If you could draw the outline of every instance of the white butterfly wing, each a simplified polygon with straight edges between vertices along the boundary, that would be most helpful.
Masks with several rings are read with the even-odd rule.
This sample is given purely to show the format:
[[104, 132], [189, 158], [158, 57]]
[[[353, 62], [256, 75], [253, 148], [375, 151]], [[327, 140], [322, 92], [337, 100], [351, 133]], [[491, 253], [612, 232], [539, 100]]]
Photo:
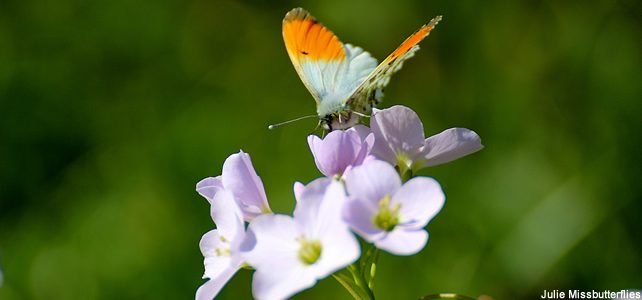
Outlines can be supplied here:
[[308, 12], [300, 8], [296, 8], [287, 13], [283, 22], [283, 35], [287, 51], [296, 70], [304, 84], [316, 100], [317, 106], [317, 113], [322, 117], [334, 112], [342, 110], [350, 96], [377, 66], [377, 61], [370, 54], [359, 47], [341, 43], [339, 39], [329, 30], [324, 26], [316, 21]]

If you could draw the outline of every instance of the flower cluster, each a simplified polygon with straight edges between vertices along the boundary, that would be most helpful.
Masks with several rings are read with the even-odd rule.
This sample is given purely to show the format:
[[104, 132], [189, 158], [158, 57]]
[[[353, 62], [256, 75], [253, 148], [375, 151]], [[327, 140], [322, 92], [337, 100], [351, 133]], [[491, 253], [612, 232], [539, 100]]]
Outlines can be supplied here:
[[[333, 131], [322, 139], [314, 135], [308, 136], [308, 143], [318, 169], [324, 176], [305, 185], [298, 182], [294, 184], [296, 205], [292, 216], [272, 213], [268, 203], [262, 181], [253, 168], [249, 155], [241, 151], [226, 158], [221, 176], [205, 178], [198, 183], [196, 189], [211, 205], [211, 216], [217, 227], [202, 236], [200, 247], [204, 257], [205, 271], [203, 278], [210, 278], [196, 293], [196, 299], [213, 299], [235, 273], [243, 267], [254, 269], [252, 288], [253, 295], [259, 299], [284, 299], [314, 285], [320, 279], [333, 275], [356, 299], [373, 299], [372, 282], [378, 249], [397, 255], [412, 255], [424, 248], [428, 239], [427, 224], [443, 207], [445, 199], [441, 186], [434, 179], [415, 175], [419, 169], [447, 162], [482, 149], [480, 137], [469, 129], [453, 128], [425, 139], [423, 126], [416, 113], [407, 107], [395, 106], [388, 109], [373, 111], [370, 127], [358, 125], [344, 131]], [[367, 251], [361, 251], [357, 235], [374, 246]]]

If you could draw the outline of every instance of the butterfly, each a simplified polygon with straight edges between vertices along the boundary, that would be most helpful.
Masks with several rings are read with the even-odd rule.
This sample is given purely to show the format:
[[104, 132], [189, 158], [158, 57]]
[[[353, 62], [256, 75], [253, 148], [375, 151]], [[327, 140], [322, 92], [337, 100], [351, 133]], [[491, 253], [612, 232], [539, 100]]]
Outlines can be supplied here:
[[424, 40], [441, 19], [441, 15], [436, 17], [409, 36], [401, 45], [379, 64], [375, 58], [361, 48], [348, 44], [344, 44], [328, 29], [317, 21], [312, 15], [302, 8], [294, 8], [286, 14], [283, 20], [282, 32], [287, 52], [300, 78], [315, 100], [320, 127], [328, 131], [348, 128], [358, 123], [360, 118], [369, 115], [373, 107], [379, 103], [383, 95], [383, 88], [387, 85], [392, 74], [401, 68], [404, 61], [413, 56], [419, 48], [418, 43]]

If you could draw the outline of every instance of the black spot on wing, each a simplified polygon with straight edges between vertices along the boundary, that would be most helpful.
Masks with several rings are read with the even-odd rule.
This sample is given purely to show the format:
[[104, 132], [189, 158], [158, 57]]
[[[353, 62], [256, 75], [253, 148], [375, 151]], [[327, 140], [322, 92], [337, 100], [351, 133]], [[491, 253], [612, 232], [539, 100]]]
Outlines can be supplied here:
[[389, 63], [388, 61], [388, 66], [392, 65], [393, 64], [394, 64], [398, 57], [394, 57]]

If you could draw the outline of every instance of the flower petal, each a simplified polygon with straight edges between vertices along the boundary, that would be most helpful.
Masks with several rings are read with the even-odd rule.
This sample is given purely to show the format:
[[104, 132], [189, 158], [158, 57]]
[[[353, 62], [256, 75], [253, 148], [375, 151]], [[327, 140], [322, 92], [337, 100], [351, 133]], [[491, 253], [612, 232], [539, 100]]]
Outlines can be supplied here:
[[358, 124], [346, 130], [347, 131], [353, 131], [357, 133], [361, 141], [365, 141], [368, 136], [372, 133], [371, 129], [366, 126], [361, 124]]
[[[319, 217], [322, 203], [328, 188], [333, 181], [329, 178], [323, 177], [315, 180], [306, 185], [300, 194], [293, 215], [296, 222], [301, 228], [312, 227], [319, 222]], [[345, 198], [344, 195], [341, 199]]]
[[423, 160], [425, 161], [424, 166], [433, 166], [449, 162], [480, 150], [483, 148], [480, 137], [474, 131], [463, 128], [450, 128], [436, 135], [430, 137], [426, 139], [422, 151]]
[[322, 146], [323, 140], [315, 135], [312, 134], [307, 137], [308, 144], [318, 170], [327, 177], [326, 173], [331, 173], [332, 171], [329, 166], [326, 170], [326, 164], [331, 165], [334, 163], [329, 161], [333, 157], [329, 156], [328, 158], [322, 157]]
[[294, 215], [295, 221], [300, 227], [304, 233], [305, 238], [320, 241], [322, 246], [321, 255], [316, 263], [309, 266], [317, 278], [323, 278], [355, 261], [359, 256], [360, 252], [358, 242], [341, 217], [341, 211], [346, 202], [346, 196], [343, 186], [340, 182], [326, 178], [320, 178], [309, 184], [302, 193], [301, 198], [297, 204]]
[[365, 161], [366, 157], [370, 156], [371, 151], [373, 146], [374, 146], [374, 133], [373, 135], [372, 133], [365, 137], [365, 138], [360, 147], [361, 147], [354, 160], [351, 165], [352, 166], [356, 166], [361, 165]]
[[221, 190], [213, 197], [211, 204], [211, 216], [218, 229], [220, 234], [226, 239], [230, 240], [234, 240], [238, 238], [241, 238], [244, 231], [243, 216], [231, 192], [227, 190]]
[[423, 249], [427, 242], [428, 238], [428, 233], [424, 230], [404, 230], [398, 226], [391, 232], [385, 235], [385, 237], [379, 240], [375, 241], [375, 245], [379, 248], [396, 255], [413, 255]]
[[280, 263], [272, 269], [257, 269], [253, 276], [252, 287], [253, 296], [257, 299], [273, 300], [282, 299], [286, 299], [295, 294], [314, 285], [316, 281], [314, 274], [308, 270], [302, 265], [293, 265]]
[[424, 177], [415, 177], [404, 184], [392, 198], [392, 203], [401, 203], [400, 211], [401, 223], [407, 223], [408, 226], [418, 229], [425, 227], [430, 220], [442, 209], [445, 201], [445, 196], [438, 182], [432, 178]]
[[312, 266], [316, 279], [322, 279], [356, 261], [360, 255], [360, 249], [358, 241], [355, 237], [349, 230], [347, 226], [330, 226], [326, 228], [321, 233], [320, 239], [322, 247], [321, 255], [316, 263]]
[[394, 106], [387, 109], [375, 111], [371, 119], [370, 125], [375, 137], [375, 144], [372, 152], [380, 158], [394, 165], [397, 163], [397, 155], [404, 154], [410, 157], [414, 156], [424, 144], [424, 131], [423, 126], [417, 114], [409, 108], [404, 106]]
[[291, 217], [283, 215], [260, 215], [249, 224], [247, 237], [253, 241], [246, 243], [242, 246], [243, 256], [248, 264], [256, 269], [253, 281], [253, 292], [255, 297], [261, 299], [283, 299], [305, 288], [312, 286], [317, 281], [310, 272], [305, 272], [305, 266], [298, 256], [300, 245], [298, 240], [302, 234]]
[[238, 154], [234, 154], [227, 158], [223, 165], [222, 180], [224, 188], [230, 190], [233, 194], [240, 207], [246, 221], [248, 221], [261, 214], [270, 210], [262, 181], [254, 169], [249, 155], [241, 151]]
[[230, 247], [229, 243], [224, 242], [218, 230], [212, 230], [203, 235], [199, 244], [202, 253], [204, 257], [204, 262], [205, 270], [203, 278], [216, 278], [231, 266], [232, 260], [230, 255], [222, 255], [216, 252]]
[[328, 177], [342, 174], [348, 166], [352, 164], [359, 153], [361, 146], [361, 140], [357, 131], [346, 131], [337, 130], [330, 132], [323, 140], [312, 134], [308, 138], [308, 143], [315, 160], [317, 167], [321, 173]]
[[211, 203], [211, 200], [218, 191], [223, 188], [222, 179], [220, 175], [216, 177], [208, 177], [198, 182], [196, 186], [196, 190], [199, 194], [205, 198]]
[[253, 243], [244, 242], [241, 248], [245, 261], [258, 270], [262, 268], [271, 268], [278, 267], [278, 263], [293, 262], [298, 262], [297, 254], [300, 244], [296, 241], [302, 234], [296, 225], [292, 217], [281, 215], [261, 215], [253, 220], [248, 227], [246, 239], [253, 239]]
[[[348, 167], [348, 168], [360, 165], [364, 162], [366, 158], [370, 156], [372, 149], [374, 146], [374, 135], [370, 129], [364, 125], [359, 124], [354, 126], [347, 130], [354, 132], [358, 135], [361, 142], [360, 148], [357, 155], [354, 160], [351, 166]], [[348, 170], [346, 169], [344, 173]]]
[[383, 161], [373, 160], [366, 164], [353, 168], [346, 177], [346, 185], [348, 193], [351, 198], [371, 202], [377, 204], [385, 195], [392, 195], [398, 190], [401, 185], [401, 180], [393, 167], [389, 164]]
[[328, 232], [333, 232], [337, 230], [348, 230], [348, 226], [343, 220], [341, 216], [342, 209], [346, 202], [346, 198], [345, 191], [342, 184], [337, 181], [330, 180], [322, 182], [326, 187], [322, 194], [322, 198], [318, 199], [313, 205], [304, 205], [312, 201], [302, 202], [301, 212], [304, 210], [308, 212], [304, 217], [300, 214], [295, 216], [297, 223], [301, 224], [307, 235], [312, 238], [321, 238]]
[[343, 211], [343, 218], [350, 227], [367, 241], [371, 242], [381, 237], [384, 231], [376, 227], [373, 222], [374, 217], [377, 212], [378, 207], [376, 203], [369, 201], [354, 200], [350, 199], [346, 204]]
[[244, 238], [244, 226], [241, 212], [231, 193], [221, 188], [211, 199], [211, 211], [212, 217], [218, 228], [210, 231], [203, 235], [199, 244], [204, 260], [205, 271], [203, 277], [211, 279], [197, 289], [196, 299], [213, 299], [241, 266], [242, 262], [238, 248], [240, 243]]
[[297, 182], [294, 183], [293, 188], [295, 199], [298, 202], [305, 187], [306, 186], [302, 183], [297, 181]]
[[196, 293], [195, 300], [210, 300], [215, 298], [220, 291], [224, 286], [233, 276], [241, 267], [231, 267], [226, 269], [216, 277], [209, 280], [199, 287]]

